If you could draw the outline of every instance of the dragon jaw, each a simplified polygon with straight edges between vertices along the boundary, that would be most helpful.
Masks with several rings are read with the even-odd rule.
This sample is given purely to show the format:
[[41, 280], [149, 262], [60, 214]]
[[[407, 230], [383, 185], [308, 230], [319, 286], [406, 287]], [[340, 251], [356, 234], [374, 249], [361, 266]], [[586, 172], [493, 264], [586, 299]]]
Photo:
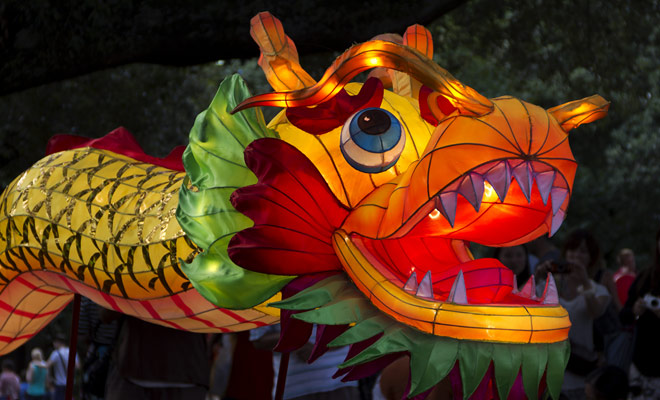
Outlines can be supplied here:
[[[506, 246], [524, 243], [545, 233], [554, 234], [563, 220], [576, 167], [568, 146], [567, 134], [542, 108], [511, 98], [494, 99], [497, 106], [493, 113], [477, 117], [452, 116], [439, 124], [421, 158], [390, 184], [381, 186], [363, 200], [348, 217], [342, 228], [362, 251], [369, 253], [377, 269], [386, 270], [402, 288], [407, 284], [418, 287], [411, 276], [430, 281], [434, 289], [431, 298], [446, 300], [459, 271], [463, 270], [470, 300], [477, 303], [543, 303], [529, 299], [512, 299], [513, 277], [497, 260], [477, 260], [478, 270], [489, 269], [500, 277], [490, 292], [469, 289], [483, 286], [484, 278], [466, 271], [475, 269], [475, 262], [467, 246], [468, 241], [489, 246]], [[511, 124], [507, 114], [525, 109], [530, 116], [528, 124]], [[457, 160], [449, 152], [469, 152], [473, 156]], [[487, 134], [481, 134], [472, 126], [489, 127]], [[508, 125], [506, 130], [497, 128], [504, 122]]]
[[[468, 337], [478, 340], [517, 342], [555, 342], [565, 339], [570, 325], [566, 313], [558, 304], [558, 295], [553, 278], [548, 279], [542, 297], [537, 297], [533, 278], [522, 290], [517, 289], [514, 274], [495, 259], [474, 259], [468, 247], [469, 242], [492, 246], [506, 246], [524, 243], [546, 233], [554, 234], [563, 221], [576, 168], [567, 140], [568, 135], [545, 109], [509, 97], [494, 100], [494, 112], [481, 116], [450, 116], [438, 125], [420, 159], [390, 183], [380, 186], [353, 209], [334, 238], [334, 247], [345, 269], [359, 288], [382, 310], [397, 319], [427, 332], [449, 337]], [[530, 115], [527, 124], [516, 124], [508, 114], [523, 109]], [[417, 304], [402, 314], [394, 311], [397, 303]], [[472, 156], [457, 160], [447, 154], [469, 151]], [[483, 314], [496, 314], [498, 320], [483, 318]], [[475, 127], [487, 128], [486, 135]], [[467, 320], [463, 318], [465, 312], [473, 316]]]

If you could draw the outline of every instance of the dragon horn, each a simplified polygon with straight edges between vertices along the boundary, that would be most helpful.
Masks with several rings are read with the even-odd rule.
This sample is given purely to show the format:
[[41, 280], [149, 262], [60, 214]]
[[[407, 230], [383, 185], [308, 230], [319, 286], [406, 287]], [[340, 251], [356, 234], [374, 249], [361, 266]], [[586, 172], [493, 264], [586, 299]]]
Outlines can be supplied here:
[[[403, 36], [403, 44], [407, 46], [415, 49], [431, 60], [433, 57], [433, 41], [431, 33], [425, 27], [416, 24], [408, 27]], [[421, 83], [412, 76], [404, 72], [392, 71], [393, 79], [392, 78], [393, 87], [393, 91], [403, 96], [418, 98], [419, 91], [421, 87]]]
[[454, 107], [459, 108], [466, 114], [477, 115], [483, 115], [493, 110], [493, 103], [470, 87], [464, 85], [422, 53], [408, 46], [400, 45], [385, 41], [375, 40], [353, 46], [337, 59], [324, 75], [318, 83], [311, 87], [291, 92], [275, 92], [255, 96], [244, 101], [235, 108], [232, 113], [248, 108], [258, 106], [295, 107], [316, 105], [325, 101], [338, 93], [353, 77], [366, 70], [381, 67], [408, 73], [427, 87], [440, 93], [448, 99]]
[[607, 114], [610, 103], [599, 95], [592, 95], [592, 96], [562, 104], [554, 107], [547, 110], [559, 123], [563, 129], [567, 132], [583, 124], [592, 122], [602, 118]]
[[300, 66], [297, 50], [293, 41], [285, 33], [281, 22], [268, 12], [261, 12], [251, 19], [250, 34], [259, 47], [261, 52], [258, 63], [263, 70], [268, 81], [273, 89], [277, 91], [289, 91], [302, 89], [313, 85], [317, 82]]

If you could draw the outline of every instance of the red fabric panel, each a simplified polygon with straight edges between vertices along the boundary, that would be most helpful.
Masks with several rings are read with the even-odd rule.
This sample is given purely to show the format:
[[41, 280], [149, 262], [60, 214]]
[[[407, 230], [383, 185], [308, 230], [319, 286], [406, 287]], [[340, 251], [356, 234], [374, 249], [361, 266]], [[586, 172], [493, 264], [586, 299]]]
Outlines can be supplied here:
[[143, 150], [131, 133], [123, 127], [119, 127], [102, 137], [94, 139], [80, 136], [64, 134], [55, 135], [49, 140], [46, 150], [46, 154], [51, 154], [62, 151], [85, 147], [89, 147], [106, 150], [132, 158], [139, 161], [178, 171], [184, 171], [182, 156], [186, 146], [179, 146], [174, 148], [166, 158], [160, 158], [148, 155]]
[[381, 80], [374, 78], [369, 78], [362, 87], [359, 93], [355, 96], [351, 96], [343, 89], [335, 96], [329, 100], [313, 108], [303, 107], [291, 107], [286, 110], [286, 114], [287, 118], [293, 125], [306, 132], [317, 135], [326, 133], [342, 125], [353, 114], [361, 109], [373, 107], [380, 107], [382, 102], [384, 89]]
[[231, 199], [234, 207], [254, 221], [254, 227], [241, 231], [231, 239], [228, 249], [229, 256], [236, 264], [250, 270], [272, 274], [299, 275], [341, 269], [341, 265], [332, 248], [331, 236], [335, 229], [340, 226], [348, 212], [334, 196], [320, 174], [309, 160], [295, 148], [281, 140], [268, 138], [255, 141], [245, 150], [246, 164], [258, 177], [260, 183], [234, 191]]
[[[437, 126], [439, 122], [438, 117], [442, 117], [434, 115], [434, 114], [429, 106], [428, 97], [434, 92], [429, 88], [423, 85], [420, 90], [418, 98], [420, 110], [420, 114], [425, 121], [435, 126]], [[457, 110], [448, 99], [442, 95], [436, 97], [436, 104], [441, 112], [446, 116]]]
[[428, 104], [428, 96], [432, 93], [431, 89], [425, 86], [422, 86], [419, 92], [418, 99], [420, 110], [420, 114], [425, 121], [435, 126], [437, 126], [439, 122], [432, 112]]

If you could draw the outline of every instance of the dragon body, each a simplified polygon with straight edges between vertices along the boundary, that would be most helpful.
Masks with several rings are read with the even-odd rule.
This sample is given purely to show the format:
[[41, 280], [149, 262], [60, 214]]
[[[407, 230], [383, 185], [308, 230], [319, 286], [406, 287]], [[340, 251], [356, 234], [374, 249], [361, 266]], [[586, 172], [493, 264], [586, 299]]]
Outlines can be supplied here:
[[[79, 292], [102, 306], [167, 326], [199, 332], [236, 331], [281, 322], [283, 330], [278, 349], [287, 352], [307, 342], [313, 324], [320, 325], [312, 361], [330, 346], [351, 345], [349, 356], [338, 372], [348, 380], [365, 376], [407, 352], [411, 357], [410, 396], [427, 394], [443, 377], [452, 377], [456, 397], [534, 398], [546, 389], [557, 399], [568, 352], [567, 337], [570, 324], [550, 275], [539, 297], [533, 279], [519, 289], [511, 272], [495, 259], [474, 259], [469, 249], [470, 241], [493, 247], [520, 244], [557, 230], [565, 217], [576, 167], [568, 142], [569, 130], [605, 116], [609, 104], [597, 95], [546, 110], [512, 97], [488, 99], [463, 84], [433, 62], [431, 34], [421, 26], [412, 26], [402, 38], [389, 34], [346, 50], [316, 83], [299, 65], [295, 47], [276, 18], [265, 12], [253, 18], [251, 33], [263, 52], [259, 62], [276, 92], [250, 97], [243, 82], [237, 76], [225, 79], [210, 107], [197, 118], [182, 158], [184, 167], [144, 155], [121, 130], [98, 142], [77, 141], [74, 146], [61, 146], [16, 179], [0, 197], [0, 352], [9, 352], [40, 330]], [[258, 106], [276, 106], [285, 109], [266, 126]], [[365, 83], [349, 82], [366, 69], [372, 71]]]
[[[3, 318], [0, 351], [6, 353], [19, 346], [41, 329], [72, 299], [73, 293], [84, 295], [106, 308], [171, 327], [199, 332], [219, 332], [246, 329], [278, 322], [277, 313], [267, 314], [256, 310], [232, 311], [220, 309], [201, 297], [181, 270], [179, 259], [190, 260], [199, 252], [198, 247], [187, 238], [175, 219], [179, 189], [186, 173], [134, 159], [102, 148], [83, 147], [54, 153], [38, 162], [11, 183], [0, 198], [2, 216], [0, 220], [0, 272], [2, 283], [0, 290]], [[106, 138], [125, 144], [131, 139], [124, 130], [119, 129]]]

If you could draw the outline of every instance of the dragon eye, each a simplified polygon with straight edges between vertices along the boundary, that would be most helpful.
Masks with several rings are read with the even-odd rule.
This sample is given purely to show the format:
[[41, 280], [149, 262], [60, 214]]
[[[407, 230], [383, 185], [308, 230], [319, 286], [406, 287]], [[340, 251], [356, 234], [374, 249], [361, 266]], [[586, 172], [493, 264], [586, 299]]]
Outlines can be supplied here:
[[366, 173], [377, 173], [387, 170], [397, 162], [405, 146], [405, 134], [399, 120], [389, 111], [379, 108], [366, 108], [355, 113], [344, 123], [341, 133], [340, 145], [342, 153], [347, 161], [353, 168]]

